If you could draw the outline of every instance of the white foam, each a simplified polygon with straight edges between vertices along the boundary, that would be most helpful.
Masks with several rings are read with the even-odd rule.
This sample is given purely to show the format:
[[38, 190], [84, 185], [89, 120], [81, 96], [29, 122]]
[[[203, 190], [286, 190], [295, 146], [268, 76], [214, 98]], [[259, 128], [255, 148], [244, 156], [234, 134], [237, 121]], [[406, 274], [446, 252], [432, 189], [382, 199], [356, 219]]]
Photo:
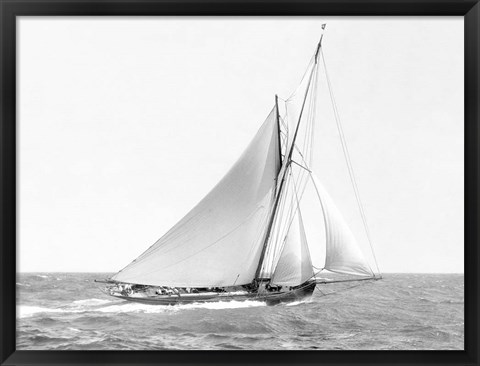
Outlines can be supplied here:
[[219, 302], [197, 303], [173, 305], [153, 305], [138, 303], [126, 303], [99, 308], [94, 310], [105, 313], [126, 313], [130, 312], [139, 313], [155, 313], [176, 312], [184, 310], [201, 309], [209, 309], [213, 310], [230, 309], [266, 306], [265, 302], [255, 301], [229, 301], [227, 302]]
[[287, 306], [295, 306], [301, 304], [303, 304], [309, 301], [305, 300], [298, 300], [300, 301], [296, 301], [284, 304]]
[[219, 302], [201, 303], [197, 303], [180, 305], [178, 306], [184, 309], [196, 309], [200, 308], [211, 309], [231, 309], [242, 308], [257, 307], [266, 306], [266, 302], [248, 300], [246, 301], [237, 301]]
[[167, 312], [171, 311], [172, 313], [179, 310], [172, 306], [164, 306], [150, 305], [138, 303], [124, 303], [117, 305], [113, 305], [95, 309], [95, 311], [106, 313], [160, 313]]
[[102, 305], [107, 304], [113, 302], [110, 300], [100, 299], [94, 298], [90, 298], [92, 299], [86, 299], [74, 301], [73, 304], [83, 306], [89, 306]]
[[36, 275], [36, 277], [47, 279], [45, 278], [49, 278], [49, 276], [45, 275]]
[[169, 312], [173, 313], [185, 310], [204, 309], [215, 310], [245, 308], [267, 306], [264, 302], [247, 300], [245, 301], [212, 302], [204, 303], [199, 303], [172, 305], [153, 305], [129, 302], [123, 302], [107, 306], [100, 306], [114, 302], [109, 300], [97, 299], [93, 298], [74, 301], [70, 307], [66, 308], [47, 308], [35, 306], [30, 306], [22, 305], [17, 307], [17, 317], [22, 318], [30, 317], [36, 314], [43, 313], [79, 313], [91, 311], [106, 313], [162, 313]]
[[56, 309], [33, 306], [19, 305], [21, 306], [17, 306], [17, 318], [23, 318], [30, 317], [37, 314], [42, 313], [81, 313], [87, 311], [87, 310], [80, 308], [71, 308], [67, 309], [63, 308], [56, 308]]
[[38, 313], [48, 313], [61, 312], [65, 312], [61, 309], [55, 309], [45, 308], [34, 306], [27, 306], [23, 305], [21, 306], [17, 306], [17, 317], [21, 318], [30, 317]]

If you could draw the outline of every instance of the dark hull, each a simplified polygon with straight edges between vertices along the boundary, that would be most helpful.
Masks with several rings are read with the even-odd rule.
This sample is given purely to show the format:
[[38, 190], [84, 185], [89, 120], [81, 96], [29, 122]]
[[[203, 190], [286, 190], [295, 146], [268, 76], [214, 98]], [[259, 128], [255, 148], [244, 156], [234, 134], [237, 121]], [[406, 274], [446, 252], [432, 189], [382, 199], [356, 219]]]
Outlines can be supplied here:
[[275, 305], [280, 303], [297, 301], [311, 296], [316, 286], [315, 282], [309, 281], [290, 290], [274, 292], [268, 292], [260, 293], [254, 292], [242, 294], [228, 293], [191, 294], [175, 295], [161, 295], [153, 297], [139, 297], [116, 295], [111, 295], [124, 300], [148, 304], [155, 305], [174, 305], [179, 304], [202, 303], [225, 301], [258, 301], [265, 302], [269, 305]]

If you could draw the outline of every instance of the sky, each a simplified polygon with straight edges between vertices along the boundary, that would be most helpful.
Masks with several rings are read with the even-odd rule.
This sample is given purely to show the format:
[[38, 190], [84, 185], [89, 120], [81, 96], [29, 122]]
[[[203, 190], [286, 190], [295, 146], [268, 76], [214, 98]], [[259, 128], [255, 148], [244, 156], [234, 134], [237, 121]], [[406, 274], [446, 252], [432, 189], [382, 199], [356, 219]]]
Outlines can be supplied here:
[[[22, 272], [116, 272], [132, 261], [188, 212], [224, 175], [251, 140], [273, 106], [275, 93], [284, 100], [296, 89], [319, 40], [322, 23], [327, 23], [322, 46], [380, 271], [401, 272], [463, 273], [464, 240], [463, 87], [463, 17], [117, 17], [17, 17], [17, 216], [17, 271]], [[315, 137], [314, 168], [349, 223], [369, 261], [373, 261], [348, 176], [324, 78], [319, 77], [319, 119]], [[314, 256], [321, 246], [309, 243]]]

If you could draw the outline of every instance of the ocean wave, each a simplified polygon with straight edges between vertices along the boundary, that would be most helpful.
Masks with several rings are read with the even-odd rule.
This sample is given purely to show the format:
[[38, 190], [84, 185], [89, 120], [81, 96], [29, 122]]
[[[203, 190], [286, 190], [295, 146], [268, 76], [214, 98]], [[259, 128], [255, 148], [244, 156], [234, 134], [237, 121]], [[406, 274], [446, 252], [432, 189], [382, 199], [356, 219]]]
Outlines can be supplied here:
[[57, 337], [45, 335], [41, 334], [43, 335], [36, 335], [32, 336], [30, 340], [33, 344], [37, 343], [42, 343], [49, 342], [47, 343], [54, 342], [62, 342], [66, 341], [68, 342], [77, 341], [79, 337]]
[[35, 276], [39, 278], [46, 279], [50, 277], [47, 275], [37, 275]]
[[[197, 349], [222, 350], [237, 347], [248, 349], [281, 349], [302, 350], [306, 349], [373, 350], [387, 349], [418, 350], [435, 349], [439, 350], [464, 349], [463, 279], [455, 277], [444, 281], [446, 288], [441, 287], [442, 283], [433, 283], [439, 276], [422, 276], [415, 280], [409, 275], [393, 277], [387, 282], [380, 282], [348, 292], [338, 291], [335, 295], [324, 297], [317, 289], [309, 300], [286, 303], [268, 307], [265, 303], [253, 300], [169, 305], [143, 304], [106, 296], [92, 284], [83, 280], [93, 278], [92, 274], [67, 274], [38, 272], [17, 277], [17, 290], [19, 294], [17, 306], [17, 349], [42, 350], [184, 350]], [[36, 275], [48, 275], [47, 279]]]
[[25, 284], [17, 282], [16, 284], [17, 286], [30, 287], [31, 285], [27, 283]]

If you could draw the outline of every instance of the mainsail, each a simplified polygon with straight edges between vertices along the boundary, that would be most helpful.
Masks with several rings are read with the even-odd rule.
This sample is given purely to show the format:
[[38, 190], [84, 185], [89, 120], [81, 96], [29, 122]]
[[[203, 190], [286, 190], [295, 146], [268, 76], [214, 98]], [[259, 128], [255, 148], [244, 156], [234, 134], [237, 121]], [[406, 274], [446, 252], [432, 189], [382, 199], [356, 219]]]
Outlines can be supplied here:
[[111, 278], [121, 282], [151, 285], [185, 287], [215, 287], [250, 284], [254, 278], [263, 244], [267, 220], [270, 216], [276, 181], [280, 166], [278, 139], [278, 129], [274, 109], [264, 123], [240, 158], [223, 178], [202, 201], [152, 246], [129, 265]]

